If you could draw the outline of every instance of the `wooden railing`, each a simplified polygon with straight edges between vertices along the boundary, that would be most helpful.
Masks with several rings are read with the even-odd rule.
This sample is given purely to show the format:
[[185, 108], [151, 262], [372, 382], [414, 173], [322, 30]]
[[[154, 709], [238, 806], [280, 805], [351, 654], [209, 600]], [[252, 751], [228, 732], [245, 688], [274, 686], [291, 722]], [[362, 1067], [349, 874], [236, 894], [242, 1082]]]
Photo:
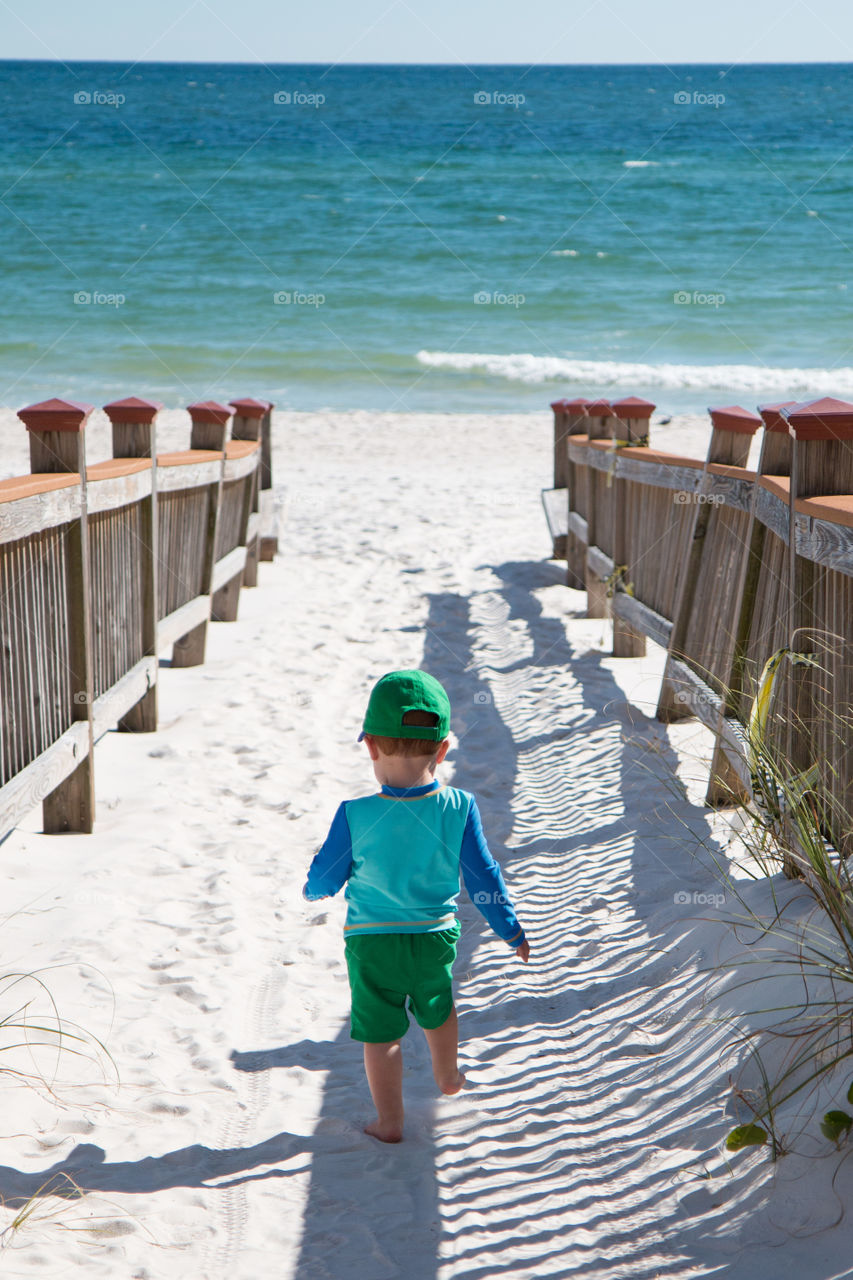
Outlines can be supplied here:
[[[647, 636], [668, 650], [657, 714], [664, 722], [695, 714], [714, 730], [716, 740], [707, 801], [721, 805], [752, 794], [756, 749], [746, 730], [766, 662], [784, 650], [772, 689], [772, 708], [763, 742], [810, 784], [829, 838], [846, 855], [853, 850], [853, 432], [853, 404], [831, 399], [761, 406], [757, 415], [736, 406], [710, 410], [712, 433], [705, 462], [649, 448], [648, 423], [655, 405], [632, 398], [620, 401], [559, 401], [554, 403], [555, 487], [548, 509], [562, 500], [565, 520], [554, 539], [554, 556], [567, 559], [567, 584], [587, 591], [588, 616], [613, 618], [613, 653], [619, 657], [643, 654]], [[764, 428], [757, 472], [745, 468], [754, 434]]]
[[153, 731], [157, 726], [158, 654], [171, 647], [175, 667], [203, 663], [209, 620], [236, 620], [240, 587], [257, 585], [257, 559], [271, 559], [276, 549], [270, 456], [271, 403], [249, 399], [225, 405], [207, 401], [190, 406], [190, 449], [157, 455], [155, 440], [159, 404], [133, 397], [104, 406], [112, 428], [113, 459], [86, 467], [84, 430], [93, 407], [56, 399], [27, 407], [17, 413], [29, 431], [32, 475], [0, 481], [0, 839], [32, 808], [42, 801], [45, 832], [92, 831], [95, 812], [93, 744], [107, 730]]

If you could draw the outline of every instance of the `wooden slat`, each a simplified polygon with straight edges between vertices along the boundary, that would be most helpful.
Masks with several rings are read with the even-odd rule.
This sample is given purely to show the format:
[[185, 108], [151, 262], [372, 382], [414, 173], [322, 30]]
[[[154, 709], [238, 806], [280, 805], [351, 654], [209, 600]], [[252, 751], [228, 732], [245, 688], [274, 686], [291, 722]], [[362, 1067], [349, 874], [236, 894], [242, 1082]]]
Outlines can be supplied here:
[[212, 579], [212, 593], [214, 593], [238, 574], [242, 572], [246, 558], [246, 546], [237, 546], [214, 564]]
[[140, 700], [148, 690], [156, 685], [158, 660], [152, 656], [145, 656], [136, 663], [133, 668], [112, 685], [108, 690], [96, 699], [93, 705], [93, 715], [94, 735], [96, 739], [115, 727], [132, 706]]
[[259, 495], [259, 506], [261, 522], [261, 532], [260, 557], [262, 561], [272, 561], [278, 549], [278, 517], [273, 495], [274, 491], [270, 488], [263, 488]]
[[710, 464], [707, 469], [707, 476], [703, 491], [708, 497], [720, 498], [729, 506], [748, 513], [751, 509], [754, 487], [754, 475], [739, 468], [724, 466], [720, 464]]
[[107, 463], [87, 469], [87, 503], [90, 516], [97, 513], [112, 510], [138, 502], [152, 493], [152, 472], [149, 460], [126, 460], [126, 464], [133, 467], [132, 471], [110, 475], [105, 471], [98, 474], [100, 466], [107, 468]]
[[680, 660], [670, 657], [668, 662], [667, 673], [677, 691], [676, 696], [689, 712], [694, 715], [710, 728], [716, 730], [721, 722], [723, 710], [723, 700], [688, 666]]
[[59, 489], [80, 486], [80, 474], [70, 472], [54, 473], [33, 474], [10, 478], [0, 481], [0, 504], [53, 491]]
[[[180, 455], [158, 455], [157, 489], [159, 494], [209, 485], [217, 482], [222, 472], [222, 455], [212, 451], [192, 450]], [[199, 455], [206, 460], [198, 461]]]
[[604, 580], [610, 577], [613, 572], [614, 565], [613, 560], [598, 548], [594, 546], [587, 547], [587, 563], [591, 570], [596, 574], [599, 579]]
[[204, 594], [195, 597], [158, 621], [157, 630], [157, 645], [158, 653], [170, 647], [176, 640], [210, 618], [210, 595]]
[[[226, 446], [226, 459], [224, 469], [224, 479], [228, 481], [237, 480], [257, 470], [260, 464], [260, 447], [258, 441], [230, 441]], [[241, 452], [232, 452], [237, 446], [241, 448]]]
[[564, 539], [567, 532], [567, 522], [568, 508], [567, 489], [541, 489], [541, 497], [549, 532], [554, 540], [561, 537]]
[[662, 463], [654, 461], [654, 455], [643, 461], [636, 458], [622, 456], [628, 450], [617, 450], [615, 459], [599, 452], [590, 456], [590, 464], [597, 469], [607, 472], [613, 468], [613, 474], [617, 477], [635, 481], [645, 485], [690, 493], [695, 492], [700, 482], [703, 464], [698, 461], [676, 458], [671, 462]]
[[29, 537], [43, 530], [59, 526], [79, 518], [81, 509], [81, 493], [78, 476], [72, 478], [76, 484], [4, 501], [0, 506], [0, 542], [8, 542]]
[[611, 610], [613, 614], [629, 624], [636, 630], [641, 632], [666, 649], [669, 644], [673, 622], [664, 618], [639, 600], [618, 589], [611, 598]]
[[568, 512], [567, 528], [567, 532], [575, 537], [581, 542], [587, 544], [587, 521], [575, 511]]
[[789, 502], [781, 498], [777, 492], [768, 488], [763, 484], [759, 483], [755, 495], [754, 515], [765, 527], [771, 530], [787, 544], [789, 540], [789, 521], [790, 513]]
[[797, 512], [794, 519], [796, 551], [798, 555], [828, 568], [853, 576], [853, 529], [823, 520], [810, 517]]
[[77, 721], [35, 759], [18, 773], [0, 789], [0, 839], [14, 828], [26, 814], [42, 801], [75, 771], [88, 752], [89, 730], [87, 721]]

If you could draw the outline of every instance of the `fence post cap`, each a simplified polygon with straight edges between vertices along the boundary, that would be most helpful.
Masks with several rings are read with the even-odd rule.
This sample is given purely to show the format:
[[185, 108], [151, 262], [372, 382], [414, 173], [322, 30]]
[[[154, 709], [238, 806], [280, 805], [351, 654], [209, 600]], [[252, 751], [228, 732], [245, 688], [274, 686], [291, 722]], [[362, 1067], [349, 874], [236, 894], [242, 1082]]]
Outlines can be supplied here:
[[830, 397], [825, 397], [814, 401], [796, 403], [782, 410], [783, 415], [787, 421], [790, 434], [799, 440], [812, 440], [853, 439], [853, 403]]
[[584, 413], [590, 417], [614, 417], [615, 415], [609, 401], [600, 398], [599, 400], [589, 401], [584, 406]]
[[225, 426], [234, 413], [231, 407], [212, 400], [197, 402], [187, 407], [192, 420], [201, 423], [214, 423]]
[[29, 431], [66, 431], [83, 432], [89, 415], [93, 412], [94, 406], [59, 398], [55, 398], [23, 407], [16, 412]]
[[709, 407], [708, 411], [711, 417], [713, 428], [743, 434], [753, 435], [758, 428], [762, 426], [762, 418], [739, 406], [735, 405], [723, 407]]
[[788, 426], [782, 410], [793, 407], [796, 402], [791, 401], [768, 404], [758, 405], [757, 408], [767, 431], [788, 433]]
[[267, 412], [270, 407], [270, 402], [249, 397], [238, 399], [233, 399], [229, 401], [230, 407], [240, 416], [247, 418], [260, 418]]
[[111, 402], [102, 407], [112, 424], [148, 424], [152, 423], [158, 411], [163, 408], [162, 403], [133, 396]]
[[630, 396], [611, 402], [611, 407], [615, 416], [622, 420], [633, 419], [649, 419], [657, 406], [654, 403], [638, 397]]

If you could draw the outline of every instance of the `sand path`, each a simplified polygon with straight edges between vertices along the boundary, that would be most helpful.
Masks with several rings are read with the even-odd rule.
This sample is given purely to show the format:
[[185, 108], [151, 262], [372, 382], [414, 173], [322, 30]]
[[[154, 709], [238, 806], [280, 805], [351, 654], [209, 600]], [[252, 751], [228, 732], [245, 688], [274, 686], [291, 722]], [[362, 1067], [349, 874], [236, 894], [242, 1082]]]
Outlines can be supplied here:
[[[771, 1276], [776, 1247], [784, 1242], [789, 1266], [804, 1248], [763, 1212], [768, 1176], [746, 1160], [728, 1174], [719, 1155], [727, 1084], [719, 1061], [726, 1031], [697, 1022], [719, 926], [674, 897], [714, 892], [709, 867], [691, 857], [689, 830], [706, 837], [706, 818], [673, 781], [677, 757], [670, 738], [651, 718], [661, 656], [621, 663], [607, 656], [607, 628], [579, 617], [583, 599], [565, 590], [548, 550], [537, 490], [548, 481], [548, 420], [419, 419], [343, 420], [303, 415], [281, 424], [276, 464], [286, 510], [282, 554], [241, 602], [239, 623], [213, 627], [203, 668], [161, 672], [161, 732], [150, 738], [111, 734], [98, 748], [99, 825], [93, 837], [43, 838], [36, 815], [3, 845], [11, 898], [3, 935], [6, 964], [47, 964], [62, 1010], [105, 1038], [121, 1075], [120, 1088], [61, 1066], [58, 1110], [37, 1095], [3, 1094], [16, 1108], [15, 1134], [0, 1142], [0, 1195], [10, 1199], [67, 1175], [91, 1191], [55, 1221], [44, 1206], [0, 1254], [0, 1275], [61, 1277], [73, 1266], [93, 1276], [252, 1280], [264, 1277], [444, 1280], [555, 1277]], [[448, 686], [459, 745], [444, 776], [478, 794], [486, 828], [535, 949], [524, 968], [466, 900], [457, 973], [463, 1052], [472, 1087], [453, 1100], [436, 1097], [423, 1038], [414, 1027], [406, 1041], [407, 1141], [386, 1149], [361, 1133], [370, 1112], [359, 1047], [349, 1040], [341, 936], [344, 902], [303, 903], [304, 871], [340, 799], [369, 790], [372, 779], [355, 737], [369, 684], [389, 667], [424, 664]]]

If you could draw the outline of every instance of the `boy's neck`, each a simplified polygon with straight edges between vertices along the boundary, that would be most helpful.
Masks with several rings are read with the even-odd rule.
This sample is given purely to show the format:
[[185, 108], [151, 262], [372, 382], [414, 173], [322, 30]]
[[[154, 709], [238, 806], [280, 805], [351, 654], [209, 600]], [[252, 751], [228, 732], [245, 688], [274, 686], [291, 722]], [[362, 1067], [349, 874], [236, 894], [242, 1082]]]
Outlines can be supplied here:
[[379, 767], [375, 770], [379, 783], [398, 789], [411, 789], [429, 785], [435, 781], [435, 764], [423, 758], [398, 756], [384, 756], [380, 757]]

